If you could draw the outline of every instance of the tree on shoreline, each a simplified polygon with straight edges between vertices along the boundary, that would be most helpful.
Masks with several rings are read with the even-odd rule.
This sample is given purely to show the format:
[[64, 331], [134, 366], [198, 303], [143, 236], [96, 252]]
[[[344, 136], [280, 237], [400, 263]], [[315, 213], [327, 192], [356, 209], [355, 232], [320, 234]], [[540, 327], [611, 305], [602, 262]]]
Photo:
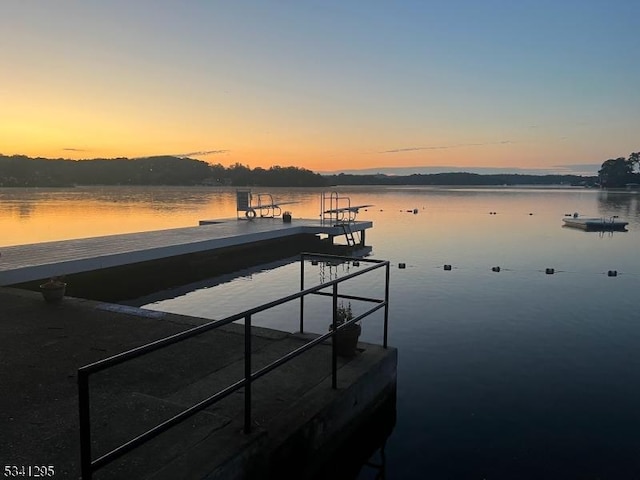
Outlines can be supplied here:
[[636, 173], [635, 170], [640, 169], [640, 152], [635, 152], [630, 154], [628, 158], [621, 157], [606, 160], [602, 165], [598, 173], [601, 186], [607, 188], [620, 188], [624, 187], [628, 184], [635, 183], [640, 183], [640, 173]]

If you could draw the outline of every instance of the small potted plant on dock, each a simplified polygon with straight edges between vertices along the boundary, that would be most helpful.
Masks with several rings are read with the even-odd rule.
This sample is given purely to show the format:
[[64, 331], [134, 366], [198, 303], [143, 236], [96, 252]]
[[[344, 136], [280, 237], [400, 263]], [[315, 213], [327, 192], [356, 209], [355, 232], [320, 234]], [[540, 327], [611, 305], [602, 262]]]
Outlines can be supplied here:
[[[357, 344], [361, 331], [361, 325], [354, 323], [344, 328], [340, 329], [339, 328], [333, 338], [335, 342], [338, 355], [348, 357], [355, 356]], [[339, 327], [354, 318], [352, 313], [351, 304], [345, 306], [343, 302], [337, 307], [336, 314], [336, 325]], [[332, 323], [329, 327], [330, 332], [333, 328], [333, 324]]]
[[51, 303], [58, 302], [64, 297], [66, 288], [66, 284], [64, 281], [63, 277], [51, 277], [48, 281], [40, 285], [40, 290], [45, 300], [46, 301]]

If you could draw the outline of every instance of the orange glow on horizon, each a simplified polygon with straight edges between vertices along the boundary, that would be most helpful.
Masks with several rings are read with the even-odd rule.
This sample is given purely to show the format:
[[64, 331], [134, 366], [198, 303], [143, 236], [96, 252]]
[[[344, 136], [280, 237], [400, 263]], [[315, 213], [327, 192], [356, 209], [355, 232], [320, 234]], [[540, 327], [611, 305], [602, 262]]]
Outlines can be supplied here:
[[[527, 149], [519, 149], [498, 146], [481, 148], [466, 147], [446, 149], [422, 150], [395, 153], [367, 152], [352, 150], [329, 151], [325, 149], [318, 152], [310, 148], [305, 151], [289, 150], [277, 151], [255, 148], [230, 149], [219, 153], [207, 155], [191, 155], [190, 158], [201, 160], [211, 164], [220, 164], [226, 167], [239, 163], [254, 168], [267, 168], [278, 165], [283, 167], [292, 166], [317, 171], [330, 171], [360, 169], [416, 167], [433, 167], [448, 166], [460, 168], [476, 168], [480, 167], [509, 168], [516, 166], [523, 168], [540, 168], [571, 163], [566, 160], [568, 153], [559, 148], [545, 148], [533, 146]], [[182, 155], [197, 150], [186, 147], [177, 142], [165, 142], [166, 147], [147, 148], [142, 142], [131, 143], [129, 147], [124, 146], [117, 148], [105, 145], [99, 148], [85, 148], [83, 143], [57, 141], [63, 145], [77, 145], [73, 147], [50, 148], [51, 139], [45, 136], [51, 133], [45, 127], [33, 126], [29, 129], [14, 127], [10, 132], [15, 141], [2, 143], [1, 155], [22, 155], [54, 159], [61, 158], [76, 160], [82, 160], [98, 158], [135, 158], [162, 155]], [[28, 138], [33, 138], [28, 148], [18, 148]], [[39, 131], [43, 132], [43, 136], [33, 135]]]
[[184, 105], [174, 98], [156, 104], [151, 97], [137, 98], [130, 93], [115, 92], [116, 97], [126, 101], [116, 104], [92, 91], [70, 92], [58, 87], [49, 92], [37, 92], [32, 96], [3, 98], [3, 114], [0, 120], [0, 154], [80, 160], [98, 158], [134, 158], [161, 155], [186, 155], [193, 152], [214, 151], [221, 153], [189, 156], [214, 164], [219, 163], [226, 167], [238, 163], [252, 167], [293, 166], [319, 172], [361, 169], [444, 166], [460, 168], [542, 168], [574, 163], [600, 163], [610, 156], [604, 143], [597, 151], [585, 144], [578, 149], [572, 144], [558, 140], [538, 138], [535, 132], [519, 140], [499, 141], [485, 128], [467, 131], [463, 124], [456, 132], [445, 129], [423, 137], [417, 128], [405, 130], [406, 126], [386, 129], [380, 119], [368, 119], [361, 124], [352, 125], [353, 119], [338, 120], [302, 118], [299, 125], [280, 112], [272, 118], [263, 112], [257, 112], [255, 118], [245, 117], [232, 105], [210, 112], [197, 110], [189, 97]]

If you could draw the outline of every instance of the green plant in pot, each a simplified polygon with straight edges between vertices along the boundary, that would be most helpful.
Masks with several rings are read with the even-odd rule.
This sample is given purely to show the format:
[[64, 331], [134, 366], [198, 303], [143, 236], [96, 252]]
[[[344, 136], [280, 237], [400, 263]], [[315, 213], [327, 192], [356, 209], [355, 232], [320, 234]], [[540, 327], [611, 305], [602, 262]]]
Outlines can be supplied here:
[[66, 284], [63, 277], [52, 277], [46, 282], [40, 285], [40, 290], [42, 294], [45, 301], [52, 303], [59, 302], [64, 297], [66, 288]]
[[[337, 354], [341, 356], [350, 357], [355, 355], [358, 339], [361, 333], [361, 325], [354, 323], [344, 328], [339, 328], [333, 338], [336, 344]], [[340, 303], [337, 308], [336, 313], [336, 322], [337, 328], [354, 318], [350, 303], [345, 306], [344, 303]], [[332, 323], [329, 327], [330, 332], [333, 328], [333, 324]]]

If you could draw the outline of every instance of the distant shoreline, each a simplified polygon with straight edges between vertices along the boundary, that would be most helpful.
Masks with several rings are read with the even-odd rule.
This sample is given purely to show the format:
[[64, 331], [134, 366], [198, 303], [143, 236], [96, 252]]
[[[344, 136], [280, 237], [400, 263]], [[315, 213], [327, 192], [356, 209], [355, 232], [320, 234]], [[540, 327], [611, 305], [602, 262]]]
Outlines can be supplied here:
[[122, 158], [82, 160], [32, 158], [18, 155], [10, 156], [0, 155], [0, 187], [72, 188], [77, 185], [88, 186], [188, 186], [277, 187], [315, 187], [380, 185], [385, 186], [489, 186], [556, 185], [593, 187], [597, 185], [598, 177], [590, 176], [549, 174], [545, 175], [515, 174], [484, 174], [461, 172], [399, 175], [371, 174], [341, 174], [322, 175], [303, 168], [274, 166], [267, 168], [250, 168], [241, 164], [225, 167], [219, 164], [212, 165], [200, 160], [168, 156], [133, 159]]

